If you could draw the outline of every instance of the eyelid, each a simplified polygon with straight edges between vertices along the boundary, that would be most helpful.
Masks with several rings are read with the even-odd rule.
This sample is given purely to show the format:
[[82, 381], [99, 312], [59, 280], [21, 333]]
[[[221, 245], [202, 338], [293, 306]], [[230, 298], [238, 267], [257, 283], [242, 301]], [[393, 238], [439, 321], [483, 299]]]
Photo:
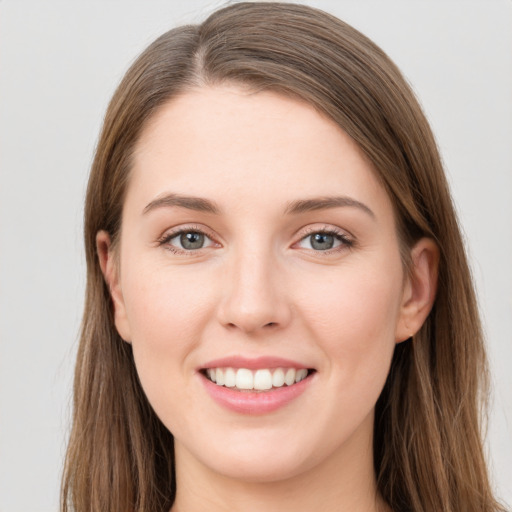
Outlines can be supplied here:
[[322, 224], [324, 225], [311, 225], [302, 230], [297, 234], [298, 240], [291, 245], [295, 247], [310, 236], [318, 233], [331, 235], [341, 242], [339, 245], [330, 249], [322, 250], [318, 250], [306, 248], [301, 248], [307, 251], [320, 255], [327, 255], [352, 248], [355, 245], [356, 241], [355, 237], [345, 230], [333, 225]]
[[[216, 239], [216, 238], [209, 229], [204, 226], [200, 226], [196, 224], [191, 224], [189, 225], [181, 225], [165, 230], [164, 232], [156, 241], [158, 245], [179, 254], [193, 255], [198, 253], [213, 246], [218, 246], [219, 248], [221, 244]], [[184, 249], [170, 244], [169, 242], [173, 239], [184, 233], [191, 233], [191, 232], [203, 234], [211, 243], [208, 246], [197, 249]]]
[[[208, 228], [205, 226], [194, 224], [186, 224], [167, 229], [156, 241], [158, 245], [163, 247], [176, 253], [192, 256], [212, 247], [220, 247], [223, 245], [217, 241], [218, 237]], [[295, 248], [309, 236], [318, 233], [332, 235], [341, 243], [339, 245], [330, 249], [318, 250], [311, 248], [301, 248], [307, 251], [326, 256], [330, 254], [352, 248], [355, 244], [356, 240], [354, 236], [345, 230], [333, 225], [324, 224], [322, 225], [310, 225], [300, 230], [296, 236], [296, 240], [291, 247]], [[186, 232], [195, 232], [203, 235], [211, 242], [208, 246], [195, 249], [182, 249], [168, 242], [173, 239]]]

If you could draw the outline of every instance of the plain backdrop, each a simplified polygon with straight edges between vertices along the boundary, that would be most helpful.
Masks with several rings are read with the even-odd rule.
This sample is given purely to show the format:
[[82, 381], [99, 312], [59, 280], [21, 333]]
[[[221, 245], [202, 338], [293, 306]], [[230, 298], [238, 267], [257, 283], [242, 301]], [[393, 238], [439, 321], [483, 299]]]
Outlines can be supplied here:
[[[58, 510], [59, 481], [69, 424], [72, 374], [83, 300], [85, 267], [82, 252], [82, 207], [87, 175], [104, 110], [120, 78], [137, 54], [158, 35], [178, 24], [200, 21], [222, 3], [203, 0], [133, 1], [44, 1], [4, 0], [0, 2], [0, 484], [0, 512], [53, 511]], [[494, 386], [488, 437], [489, 460], [496, 488], [500, 497], [512, 504], [512, 284], [512, 2], [508, 0], [452, 1], [390, 0], [368, 1], [321, 0], [306, 2], [334, 13], [375, 40], [399, 65], [417, 93], [437, 136], [467, 241], [486, 329]]]

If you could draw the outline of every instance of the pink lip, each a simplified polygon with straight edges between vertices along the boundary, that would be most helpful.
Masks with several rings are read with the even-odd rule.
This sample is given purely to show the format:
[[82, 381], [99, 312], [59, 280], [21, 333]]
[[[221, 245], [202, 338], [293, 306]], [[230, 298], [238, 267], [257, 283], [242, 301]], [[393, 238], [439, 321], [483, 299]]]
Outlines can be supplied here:
[[290, 386], [286, 386], [265, 391], [256, 392], [252, 391], [241, 391], [218, 385], [212, 382], [207, 378], [203, 374], [199, 373], [201, 380], [207, 391], [216, 403], [227, 409], [237, 413], [252, 415], [260, 415], [273, 412], [288, 404], [301, 395], [310, 386], [314, 379], [315, 374], [311, 374], [303, 380]]
[[233, 368], [260, 369], [289, 368], [301, 369], [309, 367], [295, 361], [277, 357], [272, 357], [266, 356], [254, 358], [249, 358], [238, 356], [232, 356], [210, 361], [198, 369], [233, 367]]

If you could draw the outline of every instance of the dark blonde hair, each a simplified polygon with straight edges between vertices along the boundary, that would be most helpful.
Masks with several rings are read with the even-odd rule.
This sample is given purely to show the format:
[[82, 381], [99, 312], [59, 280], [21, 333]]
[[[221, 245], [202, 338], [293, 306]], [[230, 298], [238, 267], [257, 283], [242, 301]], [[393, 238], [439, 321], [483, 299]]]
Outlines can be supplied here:
[[90, 176], [85, 209], [85, 241], [88, 272], [85, 309], [75, 375], [73, 424], [68, 449], [62, 489], [62, 511], [168, 511], [175, 496], [173, 437], [156, 416], [141, 389], [129, 344], [123, 342], [114, 326], [111, 300], [98, 263], [95, 240], [97, 232], [106, 229], [114, 243], [119, 235], [123, 203], [130, 174], [132, 152], [147, 122], [163, 104], [193, 87], [230, 83], [242, 84], [255, 91], [270, 90], [305, 101], [335, 121], [355, 141], [371, 161], [394, 206], [401, 244], [407, 250], [422, 236], [433, 238], [440, 249], [438, 294], [431, 314], [413, 340], [397, 345], [388, 378], [376, 407], [374, 435], [374, 464], [380, 494], [395, 512], [477, 512], [502, 510], [492, 495], [482, 448], [481, 415], [486, 395], [487, 368], [475, 295], [459, 228], [434, 137], [415, 97], [397, 68], [380, 48], [356, 30], [329, 14], [302, 5], [265, 3], [238, 3], [217, 11], [200, 25], [184, 26], [167, 32], [150, 45], [129, 69], [108, 107]]

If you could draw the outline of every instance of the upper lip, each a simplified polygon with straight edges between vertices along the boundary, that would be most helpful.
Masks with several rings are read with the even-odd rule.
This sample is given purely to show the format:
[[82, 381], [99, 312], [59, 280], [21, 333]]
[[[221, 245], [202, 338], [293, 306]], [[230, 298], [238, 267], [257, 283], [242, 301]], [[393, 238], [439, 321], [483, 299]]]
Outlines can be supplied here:
[[263, 369], [284, 368], [307, 369], [311, 367], [302, 363], [292, 360], [274, 356], [263, 356], [252, 358], [237, 356], [230, 356], [210, 361], [201, 366], [198, 370], [202, 370], [210, 368], [223, 368], [227, 367], [251, 369]]

